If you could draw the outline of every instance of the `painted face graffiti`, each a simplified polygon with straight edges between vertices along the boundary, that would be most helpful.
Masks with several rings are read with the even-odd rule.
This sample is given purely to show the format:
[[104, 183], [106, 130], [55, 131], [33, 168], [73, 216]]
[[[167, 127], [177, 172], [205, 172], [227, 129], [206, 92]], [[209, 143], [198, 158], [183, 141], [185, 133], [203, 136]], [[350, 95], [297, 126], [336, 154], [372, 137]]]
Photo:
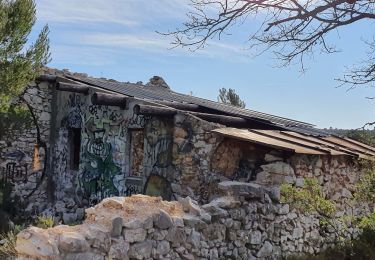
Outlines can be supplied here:
[[89, 138], [84, 148], [83, 161], [83, 169], [80, 182], [85, 197], [89, 200], [90, 204], [95, 203], [106, 197], [113, 196], [118, 196], [120, 192], [116, 187], [114, 180], [117, 175], [121, 174], [121, 168], [114, 162], [112, 154], [112, 143], [107, 142], [106, 129], [102, 128], [97, 128], [93, 123], [90, 119], [86, 129], [88, 133]]

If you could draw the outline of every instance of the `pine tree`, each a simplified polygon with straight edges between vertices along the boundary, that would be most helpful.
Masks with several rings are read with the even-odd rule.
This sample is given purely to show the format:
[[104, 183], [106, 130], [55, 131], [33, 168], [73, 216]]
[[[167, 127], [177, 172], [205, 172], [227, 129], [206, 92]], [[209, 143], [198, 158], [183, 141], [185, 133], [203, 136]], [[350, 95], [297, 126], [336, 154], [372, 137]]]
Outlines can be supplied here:
[[[36, 21], [36, 6], [34, 0], [0, 0], [0, 122], [0, 136], [8, 131], [12, 125], [18, 125], [16, 121], [19, 123], [26, 121], [25, 109], [19, 101], [20, 96], [29, 82], [33, 81], [42, 67], [46, 65], [50, 60], [49, 41], [48, 37], [49, 29], [47, 25], [42, 29], [36, 41], [32, 44], [29, 40], [29, 36]], [[13, 123], [8, 120], [13, 120]]]
[[246, 104], [243, 100], [241, 100], [238, 94], [236, 94], [234, 89], [229, 88], [229, 90], [228, 90], [225, 88], [220, 88], [219, 91], [218, 101], [222, 103], [228, 104], [242, 108], [245, 108]]

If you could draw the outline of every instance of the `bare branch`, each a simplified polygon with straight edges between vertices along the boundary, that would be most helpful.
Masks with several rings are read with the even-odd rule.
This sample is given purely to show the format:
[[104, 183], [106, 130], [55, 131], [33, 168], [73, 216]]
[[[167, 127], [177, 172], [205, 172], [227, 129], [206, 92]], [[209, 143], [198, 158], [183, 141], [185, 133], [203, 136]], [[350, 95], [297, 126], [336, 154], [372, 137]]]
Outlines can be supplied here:
[[[294, 60], [300, 61], [302, 65], [305, 57], [312, 55], [317, 49], [324, 53], [331, 53], [337, 50], [326, 39], [328, 34], [339, 29], [344, 26], [363, 20], [375, 20], [375, 2], [371, 0], [190, 0], [193, 10], [188, 13], [188, 19], [181, 28], [162, 35], [173, 36], [173, 46], [186, 47], [193, 51], [203, 47], [210, 40], [214, 38], [221, 38], [232, 26], [245, 21], [250, 17], [262, 17], [263, 21], [255, 32], [249, 32], [249, 39], [250, 49], [262, 47], [257, 52], [261, 53], [267, 50], [272, 50], [283, 66], [290, 64]], [[374, 55], [360, 66], [350, 70], [340, 82], [344, 84], [366, 84], [374, 82]]]

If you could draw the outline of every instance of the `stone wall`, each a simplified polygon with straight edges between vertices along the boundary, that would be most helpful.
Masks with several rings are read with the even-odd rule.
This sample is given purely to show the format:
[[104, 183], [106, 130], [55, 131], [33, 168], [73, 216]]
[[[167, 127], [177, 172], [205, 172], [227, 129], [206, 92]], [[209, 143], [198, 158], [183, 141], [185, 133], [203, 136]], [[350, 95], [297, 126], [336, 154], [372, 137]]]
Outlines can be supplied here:
[[190, 259], [280, 259], [288, 255], [304, 252], [309, 253], [317, 253], [332, 242], [334, 237], [328, 233], [323, 233], [319, 227], [319, 220], [313, 215], [303, 215], [290, 208], [288, 204], [280, 204], [277, 195], [272, 190], [254, 183], [228, 182], [219, 183], [219, 190], [223, 195], [204, 205], [200, 206], [188, 197], [179, 199], [179, 202], [164, 202], [161, 198], [136, 195], [127, 198], [119, 197], [105, 199], [98, 205], [86, 210], [86, 219], [82, 225], [76, 226], [59, 226], [47, 230], [31, 227], [19, 234], [17, 241], [17, 250], [20, 255], [18, 259], [27, 259], [31, 257], [39, 259]]
[[49, 152], [51, 110], [52, 90], [52, 86], [45, 82], [40, 83], [32, 83], [27, 87], [23, 98], [32, 109], [32, 111], [35, 116], [40, 133], [41, 142], [45, 143], [47, 147], [38, 146], [37, 137], [37, 127], [33, 122], [30, 129], [20, 129], [13, 132], [11, 136], [4, 137], [4, 140], [0, 140], [0, 180], [3, 188], [6, 186], [11, 187], [11, 194], [5, 194], [5, 196], [10, 195], [14, 203], [14, 207], [10, 209], [8, 204], [5, 210], [12, 211], [8, 213], [20, 215], [22, 211], [23, 218], [42, 211], [47, 207], [47, 193], [46, 184], [47, 176], [45, 157]]
[[[31, 84], [24, 97], [34, 109], [38, 120], [43, 140], [48, 144], [48, 165], [44, 168], [44, 149], [35, 149], [36, 129], [21, 131], [8, 139], [0, 142], [1, 155], [2, 176], [7, 176], [11, 173], [14, 186], [13, 196], [19, 196], [24, 199], [29, 198], [24, 207], [29, 215], [44, 214], [54, 216], [57, 222], [71, 223], [82, 220], [84, 216], [84, 209], [93, 205], [110, 196], [129, 196], [140, 193], [163, 197], [167, 200], [176, 200], [180, 197], [189, 196], [203, 205], [219, 196], [218, 183], [225, 181], [237, 181], [260, 184], [272, 189], [277, 190], [283, 181], [302, 186], [302, 177], [316, 177], [329, 198], [339, 202], [341, 214], [346, 212], [345, 200], [350, 199], [353, 187], [360, 174], [360, 168], [355, 160], [348, 156], [310, 156], [293, 154], [238, 140], [225, 138], [210, 131], [225, 126], [208, 122], [187, 114], [178, 114], [173, 117], [151, 117], [139, 116], [133, 113], [133, 105], [145, 102], [129, 98], [127, 107], [123, 109], [117, 107], [99, 106], [91, 104], [91, 93], [99, 90], [91, 88], [88, 95], [59, 91], [53, 91], [54, 87], [50, 83]], [[51, 200], [47, 202], [48, 193]]]

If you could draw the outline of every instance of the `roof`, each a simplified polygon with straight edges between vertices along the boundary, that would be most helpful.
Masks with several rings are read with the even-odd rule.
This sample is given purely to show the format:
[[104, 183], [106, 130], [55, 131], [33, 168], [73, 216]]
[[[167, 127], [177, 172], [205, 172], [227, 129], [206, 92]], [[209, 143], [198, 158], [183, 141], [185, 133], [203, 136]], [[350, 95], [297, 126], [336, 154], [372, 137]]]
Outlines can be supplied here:
[[294, 127], [310, 128], [314, 126], [308, 123], [268, 114], [252, 110], [240, 108], [234, 106], [184, 94], [178, 93], [165, 88], [158, 88], [148, 87], [141, 84], [125, 83], [100, 79], [88, 77], [76, 76], [67, 76], [69, 79], [93, 86], [98, 87], [135, 98], [156, 101], [163, 101], [187, 103], [194, 104], [221, 112], [230, 115], [258, 121], [264, 123], [270, 123], [275, 125], [285, 127], [287, 126]]
[[[153, 77], [158, 81], [163, 82], [164, 85], [160, 87], [148, 84], [144, 85], [141, 83], [128, 83], [105, 79], [89, 77], [84, 74], [53, 70], [53, 74], [62, 75], [63, 80], [67, 80], [77, 83], [98, 88], [115, 93], [154, 103], [163, 105], [162, 101], [183, 104], [192, 104], [209, 111], [210, 114], [223, 115], [246, 119], [255, 122], [260, 123], [256, 129], [221, 128], [213, 131], [217, 133], [229, 137], [290, 151], [297, 153], [312, 154], [349, 155], [362, 158], [367, 158], [375, 156], [375, 148], [349, 138], [338, 136], [320, 129], [315, 128], [312, 124], [256, 111], [237, 107], [201, 98], [175, 92], [169, 89], [168, 85], [160, 77]], [[50, 74], [43, 75], [46, 80], [56, 80], [56, 76]]]
[[265, 130], [244, 129], [230, 128], [219, 128], [212, 131], [216, 133], [228, 137], [279, 149], [302, 154], [334, 155], [348, 155], [366, 159], [368, 159], [375, 156], [375, 148], [348, 138], [346, 138], [335, 136], [322, 136], [318, 137], [310, 135], [289, 131]]

